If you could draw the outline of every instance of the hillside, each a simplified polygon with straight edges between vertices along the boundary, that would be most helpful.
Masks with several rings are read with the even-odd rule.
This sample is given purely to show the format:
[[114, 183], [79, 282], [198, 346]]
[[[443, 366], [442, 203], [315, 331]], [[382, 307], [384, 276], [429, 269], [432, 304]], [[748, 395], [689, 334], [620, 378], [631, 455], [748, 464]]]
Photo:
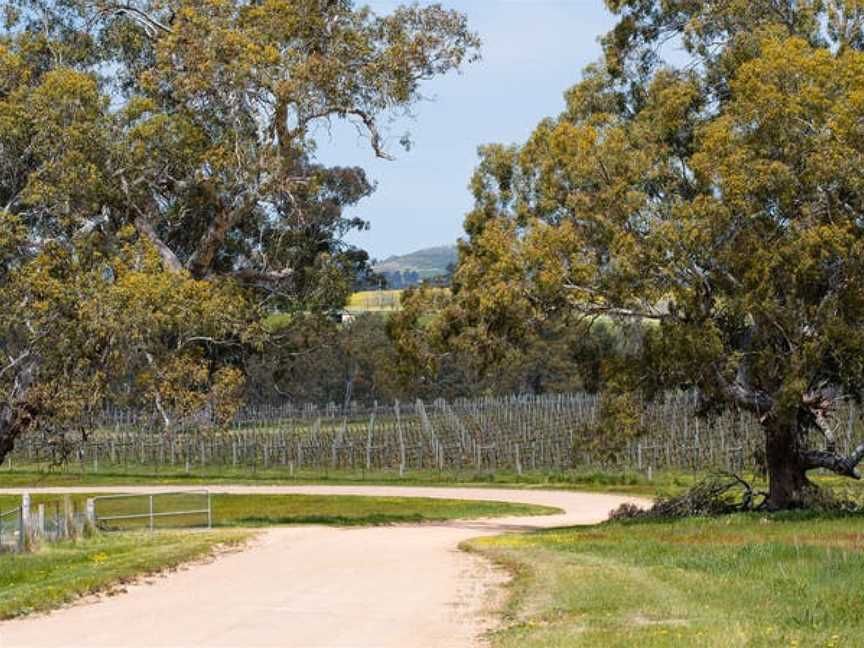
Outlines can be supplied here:
[[422, 249], [405, 255], [388, 257], [374, 266], [376, 272], [383, 274], [412, 272], [418, 274], [421, 280], [445, 274], [448, 265], [457, 263], [457, 247], [453, 246], [439, 246]]

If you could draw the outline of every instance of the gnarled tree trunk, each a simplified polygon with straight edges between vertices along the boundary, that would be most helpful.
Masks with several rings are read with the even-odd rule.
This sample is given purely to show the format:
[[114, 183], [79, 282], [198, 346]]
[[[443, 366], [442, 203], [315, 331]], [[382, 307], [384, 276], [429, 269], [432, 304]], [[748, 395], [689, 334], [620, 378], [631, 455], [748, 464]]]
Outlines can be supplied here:
[[22, 365], [14, 379], [4, 401], [0, 401], [0, 464], [2, 464], [13, 449], [16, 440], [33, 425], [38, 415], [37, 407], [32, 403], [28, 399], [38, 366], [34, 360]]
[[30, 419], [29, 415], [8, 404], [3, 404], [0, 408], [0, 465], [6, 460], [6, 457], [12, 452], [16, 440], [23, 432], [26, 428]]
[[0, 413], [0, 465], [4, 462], [6, 458], [12, 450], [14, 446], [14, 439], [18, 436], [11, 427], [3, 419], [2, 413]]
[[769, 492], [766, 506], [772, 510], [795, 508], [803, 505], [807, 494], [816, 488], [806, 475], [808, 467], [801, 445], [804, 435], [798, 421], [769, 417], [764, 423], [766, 438], [766, 460], [769, 484]]

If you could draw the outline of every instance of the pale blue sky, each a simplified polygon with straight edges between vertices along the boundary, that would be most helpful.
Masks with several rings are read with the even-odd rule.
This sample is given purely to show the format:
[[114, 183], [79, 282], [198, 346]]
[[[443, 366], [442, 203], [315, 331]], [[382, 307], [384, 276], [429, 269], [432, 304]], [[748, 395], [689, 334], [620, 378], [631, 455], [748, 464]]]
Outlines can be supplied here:
[[[598, 38], [612, 26], [613, 19], [600, 0], [442, 0], [444, 5], [467, 13], [471, 26], [483, 39], [482, 60], [467, 67], [462, 75], [453, 74], [425, 85], [424, 94], [432, 99], [416, 106], [414, 120], [402, 120], [391, 125], [388, 150], [398, 158], [394, 161], [375, 160], [367, 144], [350, 126], [335, 124], [329, 133], [319, 132], [319, 159], [328, 164], [363, 166], [378, 184], [378, 190], [353, 211], [371, 222], [371, 230], [351, 239], [379, 259], [428, 246], [453, 243], [462, 233], [462, 222], [473, 201], [466, 186], [477, 161], [477, 146], [492, 142], [512, 143], [524, 141], [541, 118], [559, 113], [563, 107], [563, 91], [579, 80], [583, 67], [600, 56]], [[385, 13], [400, 3], [390, 0], [372, 0], [368, 2], [376, 12]], [[413, 147], [406, 153], [397, 142], [406, 130], [411, 132]]]

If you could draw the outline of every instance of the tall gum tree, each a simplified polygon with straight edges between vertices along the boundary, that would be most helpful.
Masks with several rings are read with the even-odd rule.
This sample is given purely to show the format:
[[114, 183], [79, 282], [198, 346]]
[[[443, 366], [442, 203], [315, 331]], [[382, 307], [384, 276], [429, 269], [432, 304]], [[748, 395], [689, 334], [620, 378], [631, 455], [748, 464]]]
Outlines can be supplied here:
[[[542, 121], [524, 146], [484, 146], [472, 184], [476, 205], [466, 219], [467, 240], [462, 246], [451, 302], [431, 327], [434, 339], [452, 344], [467, 339], [492, 349], [546, 321], [565, 317], [588, 321], [603, 317], [650, 322], [648, 346], [656, 352], [653, 366], [639, 378], [644, 384], [661, 374], [668, 383], [699, 388], [708, 405], [741, 408], [756, 413], [764, 426], [769, 482], [768, 507], [780, 509], [802, 505], [813, 487], [807, 472], [819, 468], [857, 479], [864, 443], [847, 456], [837, 453], [832, 413], [843, 399], [858, 399], [864, 382], [864, 105], [864, 3], [856, 1], [674, 2], [647, 0], [610, 0], [607, 4], [619, 17], [618, 25], [603, 39], [604, 59], [586, 70], [583, 80], [566, 93], [566, 110], [558, 117]], [[679, 49], [674, 61], [663, 59], [665, 42]]]
[[351, 121], [377, 156], [388, 158], [387, 123], [419, 102], [421, 83], [476, 58], [479, 42], [462, 15], [437, 5], [400, 7], [383, 17], [345, 0], [11, 0], [3, 5], [4, 28], [0, 34], [0, 463], [24, 431], [53, 432], [79, 424], [106, 402], [148, 401], [170, 431], [174, 414], [193, 410], [238, 391], [241, 348], [262, 343], [261, 313], [275, 310], [304, 312], [331, 309], [350, 286], [345, 276], [365, 263], [365, 254], [342, 243], [343, 234], [366, 224], [341, 213], [374, 189], [361, 169], [328, 169], [315, 162], [315, 133], [334, 119]]

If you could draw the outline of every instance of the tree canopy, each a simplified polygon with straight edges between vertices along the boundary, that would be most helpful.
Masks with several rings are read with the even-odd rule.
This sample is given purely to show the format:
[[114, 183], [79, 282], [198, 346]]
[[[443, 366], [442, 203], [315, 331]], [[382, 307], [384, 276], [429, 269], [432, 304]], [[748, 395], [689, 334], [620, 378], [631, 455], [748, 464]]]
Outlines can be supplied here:
[[268, 310], [311, 312], [339, 307], [351, 286], [346, 276], [366, 267], [366, 254], [343, 243], [345, 233], [367, 224], [342, 212], [374, 190], [361, 168], [326, 168], [315, 161], [315, 132], [334, 118], [353, 122], [377, 156], [388, 158], [387, 119], [408, 110], [419, 100], [421, 83], [476, 58], [479, 42], [461, 14], [434, 5], [401, 7], [382, 17], [348, 0], [12, 0], [4, 5], [5, 25], [0, 35], [0, 462], [19, 434], [82, 417], [109, 398], [147, 400], [169, 424], [172, 414], [228, 401], [241, 379], [237, 349], [262, 343], [261, 314]]
[[461, 247], [452, 300], [428, 329], [443, 348], [466, 343], [491, 353], [555, 320], [582, 326], [600, 318], [641, 321], [651, 364], [635, 364], [634, 388], [661, 383], [699, 388], [706, 406], [738, 407], [758, 413], [765, 428], [771, 507], [799, 505], [811, 487], [805, 473], [819, 467], [857, 478], [864, 445], [847, 457], [836, 454], [831, 413], [841, 399], [858, 398], [864, 381], [864, 160], [864, 4], [855, 0], [821, 1], [709, 2], [642, 0], [608, 0], [608, 7], [619, 17], [616, 27], [603, 39], [604, 57], [585, 71], [582, 81], [567, 91], [564, 113], [542, 121], [526, 143], [518, 146], [490, 145], [480, 149], [481, 162], [471, 182], [476, 204], [464, 223], [469, 238]]

